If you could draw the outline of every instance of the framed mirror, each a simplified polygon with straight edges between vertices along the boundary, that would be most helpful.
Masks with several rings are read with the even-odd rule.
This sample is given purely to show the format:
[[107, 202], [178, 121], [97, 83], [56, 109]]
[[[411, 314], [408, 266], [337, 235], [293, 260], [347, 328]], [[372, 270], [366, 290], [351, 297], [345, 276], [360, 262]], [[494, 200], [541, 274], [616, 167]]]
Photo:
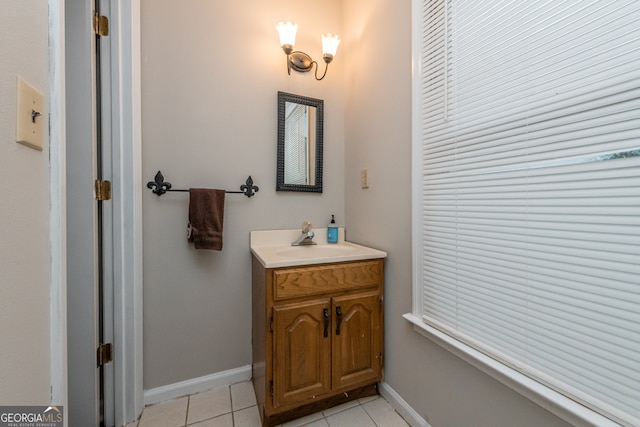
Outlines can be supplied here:
[[323, 154], [323, 125], [324, 105], [323, 100], [296, 95], [278, 91], [278, 132], [277, 155], [277, 180], [276, 191], [322, 192]]

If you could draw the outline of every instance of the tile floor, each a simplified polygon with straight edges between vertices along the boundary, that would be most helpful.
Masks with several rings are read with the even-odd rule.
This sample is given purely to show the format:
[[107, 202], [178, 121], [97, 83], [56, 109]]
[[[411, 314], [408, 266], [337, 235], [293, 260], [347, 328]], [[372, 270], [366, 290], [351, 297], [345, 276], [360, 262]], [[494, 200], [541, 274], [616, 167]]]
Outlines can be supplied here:
[[[146, 407], [138, 423], [131, 423], [124, 427], [261, 427], [261, 425], [253, 387], [250, 381], [237, 384], [179, 398]], [[379, 396], [375, 396], [354, 401], [296, 420], [284, 424], [280, 427], [297, 427], [301, 426], [316, 427], [408, 427], [407, 423], [400, 417], [386, 400]]]

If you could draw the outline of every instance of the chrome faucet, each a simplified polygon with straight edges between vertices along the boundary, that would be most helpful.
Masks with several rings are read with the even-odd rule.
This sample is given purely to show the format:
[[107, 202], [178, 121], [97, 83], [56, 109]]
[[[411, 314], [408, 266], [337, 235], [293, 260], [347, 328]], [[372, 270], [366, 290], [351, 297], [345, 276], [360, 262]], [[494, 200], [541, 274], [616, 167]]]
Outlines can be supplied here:
[[312, 240], [314, 236], [314, 232], [310, 230], [313, 228], [311, 222], [307, 221], [302, 224], [302, 229], [301, 236], [295, 241], [290, 244], [294, 246], [316, 245], [317, 243]]

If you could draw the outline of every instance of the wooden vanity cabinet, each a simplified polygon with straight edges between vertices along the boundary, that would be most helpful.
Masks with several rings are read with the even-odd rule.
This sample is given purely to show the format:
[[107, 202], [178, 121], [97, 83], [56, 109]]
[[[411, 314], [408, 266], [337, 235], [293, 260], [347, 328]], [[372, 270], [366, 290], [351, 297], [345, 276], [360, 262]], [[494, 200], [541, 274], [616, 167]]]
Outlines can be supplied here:
[[267, 269], [254, 256], [253, 263], [253, 382], [264, 426], [271, 426], [321, 410], [349, 400], [377, 393], [377, 383], [382, 379], [383, 341], [383, 259]]
[[277, 305], [273, 307], [273, 324], [272, 339], [274, 344], [272, 358], [273, 370], [272, 374], [273, 388], [273, 407], [281, 407], [295, 404], [329, 392], [331, 388], [331, 355], [329, 306], [330, 302], [327, 298], [305, 302]]

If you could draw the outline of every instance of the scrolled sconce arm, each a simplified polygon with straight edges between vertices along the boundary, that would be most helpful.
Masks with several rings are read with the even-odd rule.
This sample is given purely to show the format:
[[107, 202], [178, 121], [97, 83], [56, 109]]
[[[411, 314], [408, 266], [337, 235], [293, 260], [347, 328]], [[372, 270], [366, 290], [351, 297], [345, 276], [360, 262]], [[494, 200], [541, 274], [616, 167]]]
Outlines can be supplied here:
[[333, 56], [328, 54], [323, 55], [323, 59], [325, 63], [325, 70], [321, 77], [318, 77], [318, 72], [319, 66], [318, 62], [312, 59], [309, 55], [304, 52], [298, 51], [293, 51], [287, 54], [287, 66], [288, 74], [291, 75], [291, 69], [300, 72], [310, 72], [315, 63], [315, 79], [319, 81], [325, 77], [328, 69], [328, 64], [333, 60]]

